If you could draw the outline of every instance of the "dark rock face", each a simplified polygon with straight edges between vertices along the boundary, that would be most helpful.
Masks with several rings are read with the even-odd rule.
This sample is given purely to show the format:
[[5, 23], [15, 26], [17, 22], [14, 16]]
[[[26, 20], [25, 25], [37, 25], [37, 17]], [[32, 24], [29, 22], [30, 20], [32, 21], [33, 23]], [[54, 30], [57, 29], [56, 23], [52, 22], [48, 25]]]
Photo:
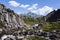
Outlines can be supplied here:
[[60, 9], [56, 10], [55, 10], [49, 13], [46, 17], [46, 21], [49, 22], [55, 22], [60, 20]]

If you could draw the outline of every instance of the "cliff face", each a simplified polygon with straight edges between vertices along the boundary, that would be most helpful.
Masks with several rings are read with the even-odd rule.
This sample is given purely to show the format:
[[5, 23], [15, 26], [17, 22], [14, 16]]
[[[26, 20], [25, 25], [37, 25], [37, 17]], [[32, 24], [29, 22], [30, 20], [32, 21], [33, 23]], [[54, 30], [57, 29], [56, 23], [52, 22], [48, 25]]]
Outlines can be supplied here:
[[22, 27], [26, 26], [24, 22], [20, 17], [20, 16], [15, 13], [14, 12], [13, 10], [9, 9], [8, 9], [2, 4], [0, 4], [0, 20], [6, 25], [4, 26], [13, 28], [18, 27]]
[[49, 22], [53, 22], [60, 21], [60, 9], [56, 10], [55, 10], [49, 13], [46, 17], [46, 21]]

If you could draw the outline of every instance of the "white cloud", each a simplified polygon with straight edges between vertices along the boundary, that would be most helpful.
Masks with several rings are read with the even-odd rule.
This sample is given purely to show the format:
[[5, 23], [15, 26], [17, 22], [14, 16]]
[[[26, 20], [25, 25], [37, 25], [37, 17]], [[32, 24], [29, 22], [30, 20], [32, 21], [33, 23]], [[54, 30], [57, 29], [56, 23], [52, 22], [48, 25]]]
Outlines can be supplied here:
[[25, 8], [29, 7], [31, 5], [26, 5], [22, 4], [21, 6], [20, 4], [20, 7]]
[[12, 6], [17, 7], [21, 4], [15, 1], [10, 1], [8, 3]]
[[29, 10], [37, 9], [38, 4], [33, 4], [32, 6], [27, 9]]
[[53, 8], [48, 6], [43, 6], [45, 7], [39, 8], [37, 12], [41, 15], [46, 15], [50, 12], [53, 11]]
[[55, 9], [56, 11], [58, 10], [56, 9]]
[[45, 6], [41, 8], [37, 8], [36, 6], [36, 9], [31, 9], [29, 10], [29, 7], [28, 10], [30, 11], [34, 13], [41, 15], [46, 15], [50, 12], [53, 11], [53, 8], [48, 6]]
[[42, 15], [46, 15], [50, 12], [53, 11], [53, 8], [48, 6], [44, 6], [43, 8], [38, 9], [38, 12]]
[[53, 8], [48, 6], [45, 6], [41, 8], [38, 8], [38, 4], [37, 3], [32, 5], [31, 6], [26, 4], [26, 5], [18, 3], [19, 2], [13, 1], [9, 1], [8, 3], [12, 6], [16, 7], [27, 8], [27, 10], [28, 10], [39, 15], [46, 15], [50, 12], [53, 11]]

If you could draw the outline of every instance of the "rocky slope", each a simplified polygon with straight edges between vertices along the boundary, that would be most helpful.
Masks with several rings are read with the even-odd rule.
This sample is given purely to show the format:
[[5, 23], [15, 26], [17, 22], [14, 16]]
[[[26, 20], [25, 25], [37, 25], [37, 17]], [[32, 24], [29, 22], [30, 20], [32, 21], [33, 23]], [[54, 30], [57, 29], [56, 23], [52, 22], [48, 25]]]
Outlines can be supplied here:
[[0, 4], [0, 21], [2, 21], [6, 27], [15, 28], [19, 27], [23, 27], [27, 26], [22, 19], [21, 19], [19, 15], [14, 12], [13, 10], [7, 8], [2, 4]]
[[46, 21], [49, 22], [53, 22], [60, 21], [60, 9], [56, 9], [58, 10], [55, 10], [49, 13], [46, 17]]

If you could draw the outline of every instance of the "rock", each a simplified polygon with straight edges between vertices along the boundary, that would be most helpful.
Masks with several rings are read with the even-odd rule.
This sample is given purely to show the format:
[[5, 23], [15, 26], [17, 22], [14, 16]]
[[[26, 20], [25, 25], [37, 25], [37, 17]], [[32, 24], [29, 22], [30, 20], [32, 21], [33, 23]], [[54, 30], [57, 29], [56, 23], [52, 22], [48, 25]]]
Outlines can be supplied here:
[[53, 22], [60, 21], [60, 9], [56, 9], [58, 10], [55, 10], [49, 13], [46, 17], [46, 21], [49, 22]]
[[7, 8], [2, 4], [0, 4], [0, 12], [1, 16], [0, 14], [0, 19], [4, 24], [5, 26], [9, 28], [13, 28], [14, 29], [15, 28], [22, 27], [26, 26], [27, 28], [27, 26], [18, 14], [17, 14], [12, 10], [8, 8]]

